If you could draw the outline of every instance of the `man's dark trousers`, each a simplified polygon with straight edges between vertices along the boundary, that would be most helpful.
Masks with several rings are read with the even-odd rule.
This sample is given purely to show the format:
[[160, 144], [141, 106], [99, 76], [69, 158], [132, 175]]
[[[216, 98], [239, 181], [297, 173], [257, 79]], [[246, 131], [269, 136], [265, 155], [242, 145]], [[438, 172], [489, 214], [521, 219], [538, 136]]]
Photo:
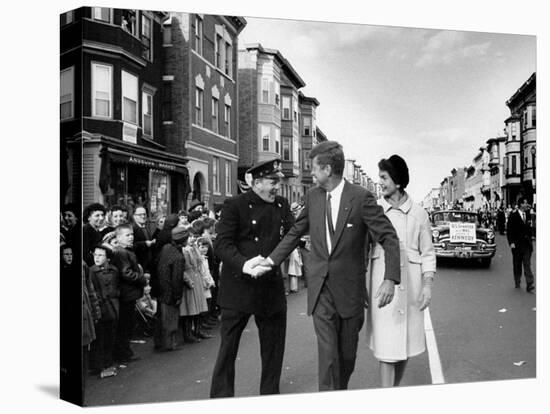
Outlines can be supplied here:
[[130, 342], [135, 324], [135, 301], [124, 302], [120, 300], [119, 313], [119, 321], [117, 327], [117, 331], [115, 347], [114, 351], [115, 357], [118, 361], [122, 362], [129, 359], [133, 356], [133, 352], [130, 346]]
[[341, 318], [338, 314], [331, 294], [326, 282], [324, 283], [317, 303], [313, 312], [313, 322], [318, 341], [319, 391], [336, 390], [342, 390], [347, 389], [350, 377], [354, 370], [358, 343], [358, 336], [364, 321], [364, 311], [349, 318]]
[[528, 245], [529, 244], [520, 243], [512, 250], [513, 260], [513, 269], [515, 282], [516, 286], [520, 285], [522, 273], [522, 268], [525, 275], [526, 285], [528, 288], [534, 284], [534, 278], [531, 267], [532, 246]]
[[[232, 309], [222, 308], [221, 313], [221, 344], [213, 374], [210, 394], [210, 398], [229, 397], [234, 397], [235, 362], [242, 333], [246, 326], [251, 314]], [[286, 329], [286, 309], [270, 316], [254, 314], [255, 321], [258, 328], [262, 366], [260, 388], [260, 395], [273, 394], [279, 394], [279, 387], [284, 353]]]

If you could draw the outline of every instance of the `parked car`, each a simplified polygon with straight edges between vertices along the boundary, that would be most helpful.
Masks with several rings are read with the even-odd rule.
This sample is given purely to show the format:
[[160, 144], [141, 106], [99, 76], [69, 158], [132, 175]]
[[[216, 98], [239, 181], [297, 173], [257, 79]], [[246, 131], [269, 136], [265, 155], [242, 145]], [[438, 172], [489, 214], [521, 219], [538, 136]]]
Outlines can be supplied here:
[[484, 228], [479, 226], [477, 220], [477, 213], [459, 210], [440, 210], [431, 213], [432, 233], [433, 243], [437, 257], [444, 258], [445, 257], [472, 260], [479, 260], [483, 266], [489, 267], [492, 259], [496, 252], [495, 236], [494, 231], [490, 228]]

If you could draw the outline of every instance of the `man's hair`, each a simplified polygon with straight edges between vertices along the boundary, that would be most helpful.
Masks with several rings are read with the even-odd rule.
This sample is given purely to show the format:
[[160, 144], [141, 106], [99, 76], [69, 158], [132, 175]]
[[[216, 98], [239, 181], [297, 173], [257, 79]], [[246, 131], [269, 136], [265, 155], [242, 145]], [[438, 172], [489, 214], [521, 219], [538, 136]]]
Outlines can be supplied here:
[[526, 197], [522, 196], [517, 199], [517, 204], [520, 205], [528, 201], [528, 199]]
[[117, 211], [128, 212], [128, 210], [125, 206], [117, 204], [115, 204], [109, 208], [109, 211], [112, 212]]
[[97, 244], [99, 245], [95, 245], [92, 251], [95, 253], [95, 250], [98, 249], [103, 250], [105, 253], [107, 259], [111, 259], [112, 251], [113, 250], [103, 244]]
[[122, 231], [125, 230], [131, 230], [133, 233], [133, 228], [131, 224], [127, 223], [126, 223], [118, 225], [115, 229], [115, 232], [116, 236], [119, 236]]
[[93, 212], [98, 211], [102, 211], [104, 215], [106, 213], [106, 209], [102, 204], [98, 203], [93, 203], [89, 205], [84, 209], [83, 216], [86, 220], [91, 216]]
[[313, 147], [309, 155], [310, 160], [317, 156], [318, 164], [322, 167], [329, 165], [331, 166], [332, 172], [335, 176], [342, 177], [345, 165], [345, 159], [342, 146], [337, 141], [325, 141]]

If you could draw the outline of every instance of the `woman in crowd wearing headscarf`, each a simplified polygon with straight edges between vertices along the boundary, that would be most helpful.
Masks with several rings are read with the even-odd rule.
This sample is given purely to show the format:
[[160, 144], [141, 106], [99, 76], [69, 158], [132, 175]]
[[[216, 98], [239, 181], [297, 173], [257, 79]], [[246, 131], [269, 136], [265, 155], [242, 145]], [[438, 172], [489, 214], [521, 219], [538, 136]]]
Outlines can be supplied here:
[[425, 210], [411, 200], [405, 189], [409, 182], [409, 171], [406, 163], [399, 155], [393, 155], [388, 159], [383, 159], [378, 164], [381, 191], [383, 196], [378, 202], [393, 225], [400, 240], [401, 274], [401, 284], [395, 286], [395, 293], [392, 303], [381, 308], [376, 306], [378, 293], [376, 287], [380, 285], [384, 275], [384, 251], [378, 243], [371, 249], [368, 279], [369, 299], [367, 333], [369, 346], [380, 363], [379, 367], [382, 386], [387, 387], [396, 386], [400, 384], [408, 358], [425, 352], [424, 319], [423, 311], [429, 306], [431, 298], [431, 289], [436, 269], [436, 260], [428, 216]]

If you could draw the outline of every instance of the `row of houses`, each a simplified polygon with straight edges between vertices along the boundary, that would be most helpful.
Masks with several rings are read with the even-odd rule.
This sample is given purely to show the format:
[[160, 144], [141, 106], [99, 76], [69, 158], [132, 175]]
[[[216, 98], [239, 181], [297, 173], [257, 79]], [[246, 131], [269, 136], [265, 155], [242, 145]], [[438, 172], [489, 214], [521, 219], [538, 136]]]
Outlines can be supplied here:
[[439, 187], [432, 188], [423, 201], [423, 206], [428, 209], [444, 209], [458, 206], [472, 211], [514, 206], [521, 195], [527, 197], [532, 204], [536, 206], [536, 73], [533, 73], [529, 78], [506, 102], [511, 114], [504, 122], [503, 135], [490, 138], [479, 148], [469, 166], [453, 168], [448, 176], [443, 179]]
[[[60, 113], [60, 135], [61, 203], [74, 202], [84, 205], [94, 202], [106, 204], [145, 205], [153, 218], [185, 208], [196, 198], [212, 209], [218, 208], [226, 198], [237, 194], [244, 172], [256, 163], [274, 157], [281, 157], [285, 176], [281, 186], [282, 195], [298, 203], [313, 183], [309, 154], [313, 146], [328, 139], [318, 125], [316, 111], [320, 103], [316, 98], [304, 95], [301, 90], [307, 84], [280, 51], [253, 44], [239, 50], [238, 38], [247, 23], [244, 17], [92, 7], [83, 7], [60, 15], [61, 76]], [[346, 160], [346, 179], [365, 186], [375, 186], [355, 160]]]

